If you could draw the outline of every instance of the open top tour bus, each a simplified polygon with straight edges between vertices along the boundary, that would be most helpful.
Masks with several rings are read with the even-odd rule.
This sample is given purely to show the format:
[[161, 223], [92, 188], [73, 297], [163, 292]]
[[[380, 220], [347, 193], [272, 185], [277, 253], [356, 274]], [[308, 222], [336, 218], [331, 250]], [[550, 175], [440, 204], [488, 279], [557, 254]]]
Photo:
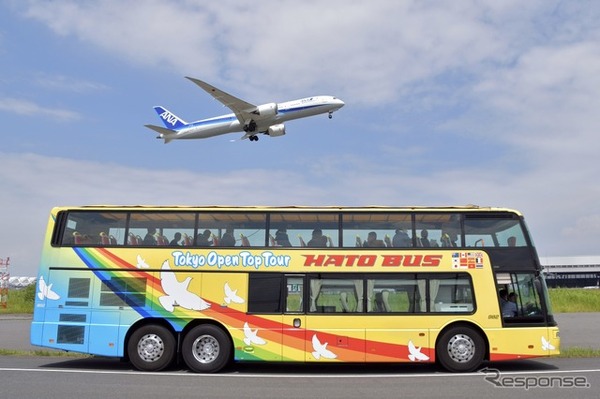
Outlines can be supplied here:
[[54, 208], [51, 212], [40, 267], [31, 336], [33, 345], [90, 354], [126, 358], [139, 370], [158, 371], [180, 358], [194, 372], [217, 372], [232, 361], [311, 362], [436, 362], [449, 371], [473, 371], [484, 362], [558, 355], [560, 341], [536, 251], [520, 212], [508, 209], [476, 207], [186, 207], [86, 206]]

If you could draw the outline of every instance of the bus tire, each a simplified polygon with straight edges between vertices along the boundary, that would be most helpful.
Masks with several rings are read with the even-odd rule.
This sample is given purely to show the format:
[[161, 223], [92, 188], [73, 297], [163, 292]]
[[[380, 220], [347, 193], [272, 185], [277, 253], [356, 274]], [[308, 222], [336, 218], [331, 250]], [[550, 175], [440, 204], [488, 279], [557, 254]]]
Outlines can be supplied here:
[[170, 365], [174, 359], [176, 351], [176, 340], [172, 333], [165, 327], [158, 325], [147, 325], [141, 327], [133, 332], [128, 342], [128, 353], [129, 359], [133, 366], [139, 370], [146, 371], [159, 371]]
[[447, 370], [453, 372], [468, 372], [473, 371], [479, 367], [484, 360], [486, 344], [484, 340], [480, 334], [472, 328], [467, 326], [457, 326], [451, 328], [443, 333], [438, 340], [436, 348], [436, 353], [439, 363]]
[[183, 341], [182, 348], [182, 356], [186, 364], [192, 371], [202, 373], [214, 373], [219, 371], [229, 363], [232, 346], [229, 337], [221, 328], [210, 324], [200, 325], [195, 327], [187, 333]]

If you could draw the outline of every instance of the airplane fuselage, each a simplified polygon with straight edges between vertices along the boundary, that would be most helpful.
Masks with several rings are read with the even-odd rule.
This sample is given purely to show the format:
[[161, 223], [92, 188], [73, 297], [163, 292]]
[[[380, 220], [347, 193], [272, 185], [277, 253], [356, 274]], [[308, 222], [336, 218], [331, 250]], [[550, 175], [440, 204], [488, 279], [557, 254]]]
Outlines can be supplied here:
[[[336, 111], [344, 105], [343, 101], [331, 96], [315, 96], [285, 102], [277, 104], [277, 114], [268, 118], [256, 120], [256, 133], [261, 133], [267, 130], [271, 126], [297, 119]], [[217, 136], [228, 133], [243, 132], [245, 127], [236, 118], [235, 114], [231, 113], [190, 123], [189, 127], [180, 130], [177, 134], [176, 139], [199, 139]]]
[[[281, 103], [277, 104], [277, 113], [273, 116], [262, 119], [257, 118], [255, 130], [257, 134], [264, 132], [271, 126], [283, 123], [291, 120], [333, 112], [342, 107], [345, 103], [331, 96], [315, 96]], [[244, 126], [238, 120], [234, 113], [201, 120], [190, 123], [190, 126], [181, 130], [177, 134], [177, 139], [190, 139], [207, 138], [229, 133], [240, 132], [245, 131]]]
[[327, 113], [331, 119], [332, 113], [344, 106], [344, 102], [332, 96], [316, 96], [280, 103], [269, 103], [261, 105], [254, 105], [231, 95], [198, 79], [186, 77], [233, 111], [232, 113], [188, 123], [161, 106], [154, 107], [165, 127], [150, 125], [145, 126], [159, 133], [158, 138], [162, 138], [167, 143], [173, 140], [184, 139], [196, 139], [207, 138], [235, 132], [244, 132], [242, 139], [258, 140], [257, 134], [263, 134], [275, 137], [286, 135], [284, 122], [296, 119]]

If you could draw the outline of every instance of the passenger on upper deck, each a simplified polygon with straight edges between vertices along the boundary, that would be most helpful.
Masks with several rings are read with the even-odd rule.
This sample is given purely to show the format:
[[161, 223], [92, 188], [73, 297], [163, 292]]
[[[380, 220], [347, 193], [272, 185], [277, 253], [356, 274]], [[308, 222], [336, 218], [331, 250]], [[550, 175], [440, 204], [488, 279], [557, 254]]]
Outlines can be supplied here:
[[327, 247], [327, 237], [322, 234], [322, 230], [317, 228], [313, 230], [311, 239], [307, 244], [308, 247]]
[[211, 230], [207, 229], [200, 234], [196, 237], [196, 245], [202, 247], [207, 247], [212, 245], [213, 243], [211, 239], [210, 241], [211, 234]]
[[143, 245], [149, 245], [153, 246], [157, 245], [157, 242], [155, 236], [156, 232], [156, 228], [147, 228], [147, 233], [143, 240]]
[[457, 247], [456, 241], [457, 237], [456, 233], [455, 233], [451, 231], [442, 231], [441, 241], [442, 245], [442, 247]]
[[181, 241], [182, 235], [180, 232], [176, 232], [174, 235], [174, 239], [168, 244], [171, 246], [177, 246], [181, 245], [178, 243]]
[[221, 238], [219, 245], [220, 246], [227, 247], [231, 247], [235, 246], [236, 241], [234, 235], [234, 229], [232, 228], [226, 228], [225, 232]]
[[377, 239], [377, 233], [373, 231], [368, 233], [368, 235], [367, 240], [363, 243], [363, 247], [385, 247], [385, 245], [383, 241]]
[[404, 229], [395, 229], [395, 234], [392, 240], [392, 243], [393, 247], [398, 247], [403, 248], [412, 246], [412, 242], [410, 238]]
[[289, 238], [287, 232], [285, 228], [280, 228], [282, 229], [278, 229], [275, 235], [275, 240], [278, 246], [286, 247], [290, 247], [292, 246], [289, 240]]
[[428, 231], [425, 229], [424, 228], [421, 232], [421, 237], [418, 239], [420, 243], [420, 246], [425, 247], [431, 247], [430, 242], [428, 238]]

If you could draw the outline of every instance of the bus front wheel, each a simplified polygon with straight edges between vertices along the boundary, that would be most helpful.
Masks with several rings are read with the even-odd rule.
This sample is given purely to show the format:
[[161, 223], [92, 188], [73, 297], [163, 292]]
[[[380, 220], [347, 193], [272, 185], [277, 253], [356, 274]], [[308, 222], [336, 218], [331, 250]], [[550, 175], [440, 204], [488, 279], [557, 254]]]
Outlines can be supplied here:
[[447, 370], [453, 372], [468, 372], [473, 371], [479, 367], [483, 361], [485, 354], [485, 344], [484, 340], [478, 332], [471, 328], [466, 326], [458, 326], [450, 329], [442, 334], [438, 341], [436, 349], [437, 357], [440, 364]]
[[219, 327], [212, 325], [200, 325], [195, 327], [187, 333], [183, 341], [182, 350], [182, 355], [185, 362], [190, 369], [195, 372], [206, 373], [216, 373], [228, 364], [231, 352], [231, 344], [228, 335]]
[[131, 336], [128, 343], [128, 353], [131, 363], [138, 369], [144, 371], [159, 371], [170, 365], [174, 359], [176, 351], [176, 343], [175, 338], [171, 332], [165, 327], [158, 325], [146, 325], [136, 330]]

